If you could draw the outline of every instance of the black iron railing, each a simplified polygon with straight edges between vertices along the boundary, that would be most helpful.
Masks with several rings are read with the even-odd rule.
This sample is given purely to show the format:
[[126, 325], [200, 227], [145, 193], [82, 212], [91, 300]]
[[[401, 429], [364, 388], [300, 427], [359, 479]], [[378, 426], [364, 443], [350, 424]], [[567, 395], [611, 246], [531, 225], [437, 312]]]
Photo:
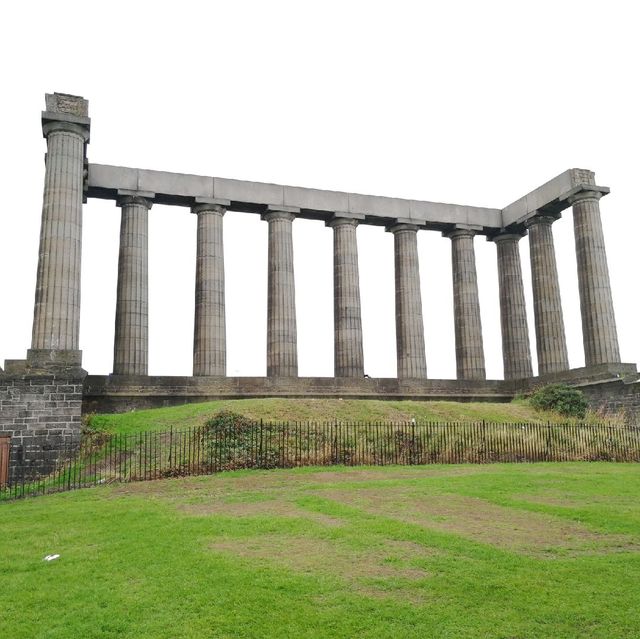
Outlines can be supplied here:
[[[31, 450], [29, 460], [12, 470], [7, 483], [0, 485], [0, 500], [74, 489], [113, 482], [141, 481], [169, 477], [207, 474], [246, 468], [266, 469], [308, 466], [411, 465], [473, 463], [561, 461], [593, 461], [640, 462], [640, 427], [599, 424], [498, 424], [486, 422], [460, 423], [307, 422], [273, 423], [254, 422], [235, 430], [203, 427], [131, 434], [94, 434], [85, 437], [80, 448], [57, 450], [59, 460], [54, 472], [40, 477], [33, 469], [39, 467], [37, 455]], [[49, 448], [42, 454], [51, 455]]]

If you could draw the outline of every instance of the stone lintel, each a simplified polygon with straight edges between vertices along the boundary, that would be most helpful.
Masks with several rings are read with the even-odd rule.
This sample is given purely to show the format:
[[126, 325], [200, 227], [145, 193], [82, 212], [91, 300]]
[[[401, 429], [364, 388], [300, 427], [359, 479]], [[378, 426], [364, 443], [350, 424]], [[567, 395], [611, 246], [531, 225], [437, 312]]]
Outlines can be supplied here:
[[198, 205], [200, 204], [205, 205], [209, 204], [212, 205], [216, 205], [227, 208], [231, 204], [230, 200], [222, 198], [198, 197], [194, 197], [194, 205]]
[[507, 230], [503, 229], [495, 233], [487, 234], [486, 240], [490, 242], [497, 242], [510, 240], [514, 239], [518, 241], [527, 235], [527, 231], [525, 227], [518, 226]]
[[444, 231], [458, 225], [478, 227], [480, 233], [494, 233], [502, 229], [521, 229], [528, 218], [539, 213], [557, 215], [570, 206], [570, 198], [581, 192], [598, 192], [604, 195], [609, 192], [608, 187], [596, 186], [593, 172], [581, 169], [570, 169], [502, 209], [350, 193], [224, 178], [202, 176], [96, 164], [88, 164], [87, 196], [104, 199], [116, 199], [118, 190], [125, 189], [154, 192], [156, 203], [190, 207], [196, 198], [209, 198], [229, 201], [229, 210], [261, 214], [267, 209], [289, 210], [294, 208], [297, 217], [328, 221], [339, 211], [366, 217], [362, 223], [385, 226], [401, 223], [415, 224], [430, 230]]
[[590, 170], [572, 168], [564, 172], [502, 209], [502, 227], [508, 227], [525, 223], [528, 218], [540, 212], [551, 214], [556, 214], [569, 207], [569, 198], [581, 191], [593, 191], [605, 194], [611, 190], [607, 187], [597, 186], [595, 182], [595, 174]]
[[297, 217], [327, 221], [338, 211], [365, 216], [364, 224], [386, 226], [400, 219], [404, 221], [439, 230], [445, 225], [455, 223], [476, 223], [487, 229], [501, 227], [500, 209], [489, 208], [341, 192], [214, 177], [165, 172], [90, 163], [88, 167], [87, 196], [102, 199], [115, 199], [118, 190], [123, 189], [154, 191], [156, 195], [155, 203], [190, 207], [197, 196], [230, 200], [229, 210], [261, 214], [270, 206], [281, 210], [285, 207], [295, 208]]
[[291, 206], [281, 205], [267, 205], [266, 210], [267, 213], [272, 212], [284, 212], [296, 214], [300, 212], [300, 208]]

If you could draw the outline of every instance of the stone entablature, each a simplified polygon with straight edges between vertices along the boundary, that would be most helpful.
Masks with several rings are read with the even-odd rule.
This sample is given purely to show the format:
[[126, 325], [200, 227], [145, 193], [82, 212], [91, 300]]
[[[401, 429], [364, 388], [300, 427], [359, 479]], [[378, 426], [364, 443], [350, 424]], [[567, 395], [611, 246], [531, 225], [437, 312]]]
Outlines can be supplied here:
[[191, 207], [196, 201], [211, 200], [228, 201], [227, 209], [234, 211], [262, 213], [269, 207], [289, 207], [294, 208], [296, 217], [329, 221], [335, 214], [346, 213], [360, 217], [361, 223], [384, 226], [403, 223], [416, 225], [425, 229], [445, 231], [461, 225], [473, 226], [480, 233], [491, 234], [507, 228], [521, 228], [526, 219], [541, 212], [556, 215], [571, 205], [571, 198], [584, 191], [598, 192], [602, 195], [609, 193], [609, 188], [594, 185], [593, 172], [583, 169], [569, 169], [515, 202], [503, 208], [490, 208], [342, 192], [216, 177], [211, 177], [90, 163], [88, 167], [87, 197], [115, 200], [122, 190], [153, 193], [155, 203]]

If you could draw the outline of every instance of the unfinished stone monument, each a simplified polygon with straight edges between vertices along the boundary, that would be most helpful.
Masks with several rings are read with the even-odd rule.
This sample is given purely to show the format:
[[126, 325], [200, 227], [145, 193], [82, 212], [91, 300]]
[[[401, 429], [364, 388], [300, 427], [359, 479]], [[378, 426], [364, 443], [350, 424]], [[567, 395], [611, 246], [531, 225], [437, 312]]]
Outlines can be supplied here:
[[[593, 171], [571, 168], [509, 205], [498, 209], [383, 197], [88, 163], [86, 153], [90, 129], [87, 101], [81, 97], [55, 93], [47, 96], [41, 124], [47, 145], [40, 244], [31, 348], [25, 360], [7, 361], [0, 371], [0, 431], [12, 437], [12, 464], [28, 459], [30, 449], [50, 445], [54, 459], [56, 446], [78, 443], [82, 409], [109, 411], [233, 397], [288, 396], [506, 400], [542, 381], [560, 381], [602, 387], [635, 376], [636, 365], [621, 363], [599, 205], [609, 188], [597, 185]], [[148, 213], [154, 203], [189, 208], [197, 217], [193, 377], [148, 377]], [[268, 224], [267, 378], [226, 377], [224, 217], [227, 210], [254, 213]], [[121, 211], [113, 370], [110, 376], [86, 376], [79, 347], [82, 205], [89, 198], [112, 199]], [[322, 221], [333, 229], [335, 378], [298, 378], [297, 333], [292, 228], [298, 218]], [[382, 226], [394, 236], [397, 379], [365, 379], [359, 283], [357, 228], [363, 224]], [[426, 358], [417, 233], [436, 230], [451, 242], [457, 380], [429, 380]], [[570, 207], [573, 215], [585, 358], [585, 368], [569, 369], [552, 225]], [[486, 380], [474, 247], [475, 236], [484, 236], [496, 245], [504, 371], [504, 380]], [[530, 249], [538, 377], [534, 377], [518, 242], [527, 235]]]

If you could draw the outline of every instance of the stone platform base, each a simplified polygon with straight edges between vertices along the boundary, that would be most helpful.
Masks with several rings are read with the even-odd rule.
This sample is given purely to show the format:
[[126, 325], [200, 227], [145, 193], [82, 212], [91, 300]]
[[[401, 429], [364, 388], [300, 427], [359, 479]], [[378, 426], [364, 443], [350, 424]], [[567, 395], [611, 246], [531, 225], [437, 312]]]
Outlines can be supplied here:
[[9, 482], [18, 477], [25, 479], [33, 478], [49, 473], [64, 454], [72, 452], [81, 442], [81, 417], [83, 382], [86, 372], [79, 367], [76, 351], [59, 352], [42, 357], [42, 351], [30, 351], [27, 360], [12, 360], [5, 362], [5, 370], [0, 369], [0, 434], [10, 436]]
[[509, 402], [517, 395], [547, 383], [562, 382], [579, 386], [620, 380], [637, 374], [634, 364], [619, 364], [577, 369], [558, 374], [515, 381], [491, 380], [481, 381], [351, 378], [322, 378], [208, 377], [123, 376], [87, 376], [84, 383], [83, 398], [83, 412], [118, 412], [224, 399], [264, 398], [271, 397], [298, 398], [325, 398], [403, 400], [433, 400]]

